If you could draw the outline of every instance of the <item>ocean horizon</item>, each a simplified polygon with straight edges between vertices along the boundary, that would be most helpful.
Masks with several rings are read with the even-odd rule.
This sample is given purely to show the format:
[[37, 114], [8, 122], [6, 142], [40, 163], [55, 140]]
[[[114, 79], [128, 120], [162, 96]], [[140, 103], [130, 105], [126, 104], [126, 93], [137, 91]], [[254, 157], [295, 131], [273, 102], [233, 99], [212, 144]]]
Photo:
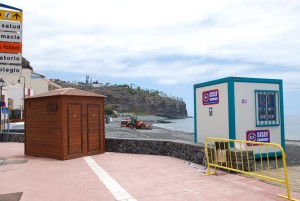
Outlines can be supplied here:
[[[181, 131], [185, 132], [194, 133], [194, 118], [188, 118], [184, 119], [169, 119], [167, 120], [172, 122], [170, 123], [157, 123], [153, 124], [153, 125], [158, 127], [176, 131]], [[300, 140], [300, 134], [299, 136], [300, 126], [300, 116], [296, 115], [288, 115], [284, 117], [285, 119], [285, 140]]]

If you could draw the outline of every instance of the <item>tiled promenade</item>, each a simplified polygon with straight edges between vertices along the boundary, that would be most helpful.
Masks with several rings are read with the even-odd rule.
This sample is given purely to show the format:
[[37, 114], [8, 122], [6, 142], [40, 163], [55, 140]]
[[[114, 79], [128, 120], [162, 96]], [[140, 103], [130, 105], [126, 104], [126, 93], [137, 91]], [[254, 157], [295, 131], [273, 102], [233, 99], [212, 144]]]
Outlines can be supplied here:
[[[278, 193], [286, 195], [285, 189], [252, 179], [233, 174], [221, 173], [216, 176], [205, 176], [200, 172], [186, 163], [179, 159], [163, 156], [110, 153], [88, 157], [64, 161], [42, 158], [28, 156], [24, 156], [24, 147], [23, 143], [0, 143], [0, 157], [8, 159], [5, 164], [0, 165], [0, 201], [7, 199], [10, 193], [23, 192], [20, 201], [113, 201], [118, 200], [159, 201], [208, 200], [212, 201], [217, 200], [241, 200], [245, 201], [262, 200], [266, 201], [271, 200], [286, 200], [277, 196]], [[292, 197], [300, 200], [300, 193], [292, 192]]]

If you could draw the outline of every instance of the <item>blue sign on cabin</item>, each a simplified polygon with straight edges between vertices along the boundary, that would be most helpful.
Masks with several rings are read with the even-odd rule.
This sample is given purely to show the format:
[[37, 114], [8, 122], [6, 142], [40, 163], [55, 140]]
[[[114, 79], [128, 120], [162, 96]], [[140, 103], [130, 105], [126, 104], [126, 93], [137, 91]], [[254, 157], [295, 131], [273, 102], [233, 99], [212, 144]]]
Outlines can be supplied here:
[[217, 89], [213, 89], [215, 90], [204, 91], [202, 94], [202, 101], [203, 105], [205, 105], [218, 104], [219, 102], [219, 90]]

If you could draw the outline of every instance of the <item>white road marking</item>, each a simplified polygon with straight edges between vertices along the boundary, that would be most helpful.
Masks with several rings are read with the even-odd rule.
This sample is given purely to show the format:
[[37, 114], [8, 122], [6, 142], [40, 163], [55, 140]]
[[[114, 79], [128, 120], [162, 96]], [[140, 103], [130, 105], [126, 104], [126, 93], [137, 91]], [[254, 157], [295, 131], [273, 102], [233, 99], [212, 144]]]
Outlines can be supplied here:
[[138, 201], [132, 197], [120, 184], [116, 181], [104, 170], [97, 164], [91, 156], [88, 156], [84, 157], [84, 159], [89, 166], [94, 172], [102, 182], [108, 189], [118, 201]]

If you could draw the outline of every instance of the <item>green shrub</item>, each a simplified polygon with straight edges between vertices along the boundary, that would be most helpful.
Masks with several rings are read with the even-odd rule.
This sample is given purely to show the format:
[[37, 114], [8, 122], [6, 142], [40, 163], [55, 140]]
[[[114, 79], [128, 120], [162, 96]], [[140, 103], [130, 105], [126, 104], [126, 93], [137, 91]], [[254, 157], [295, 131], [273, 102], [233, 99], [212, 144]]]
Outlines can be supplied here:
[[112, 115], [113, 114], [113, 110], [111, 106], [105, 106], [104, 110], [106, 115]]

